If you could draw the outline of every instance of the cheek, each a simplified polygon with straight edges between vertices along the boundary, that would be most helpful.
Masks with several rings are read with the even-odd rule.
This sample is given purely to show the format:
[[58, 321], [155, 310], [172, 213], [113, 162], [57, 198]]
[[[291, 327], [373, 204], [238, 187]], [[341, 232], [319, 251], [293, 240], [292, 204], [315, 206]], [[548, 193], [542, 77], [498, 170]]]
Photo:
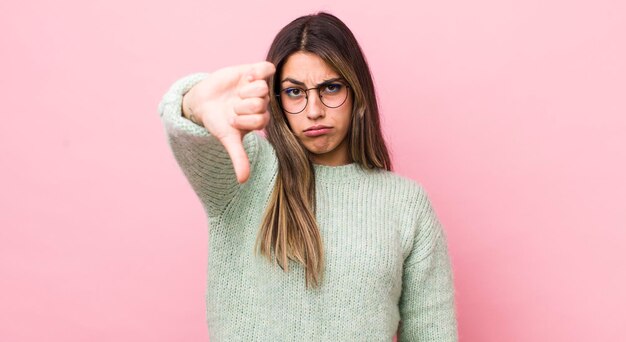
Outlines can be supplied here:
[[344, 112], [342, 112], [341, 120], [342, 124], [342, 125], [346, 131], [349, 131], [351, 126], [352, 126], [352, 120], [354, 119], [352, 114], [352, 108], [351, 106]]
[[291, 131], [296, 135], [298, 135], [294, 133], [297, 132], [299, 127], [297, 118], [295, 116], [291, 116], [288, 114], [284, 114], [285, 116], [285, 121]]
[[351, 122], [353, 119], [353, 103], [352, 96], [350, 95], [345, 104], [344, 119], [346, 123], [346, 124], [349, 128], [351, 126]]

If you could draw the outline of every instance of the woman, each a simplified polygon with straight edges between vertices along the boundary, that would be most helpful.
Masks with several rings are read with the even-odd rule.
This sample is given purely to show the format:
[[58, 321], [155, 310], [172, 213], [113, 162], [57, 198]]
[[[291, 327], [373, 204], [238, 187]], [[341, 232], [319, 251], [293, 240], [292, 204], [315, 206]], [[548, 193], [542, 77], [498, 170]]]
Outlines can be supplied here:
[[[457, 331], [452, 274], [444, 233], [423, 189], [416, 183], [392, 173], [389, 155], [381, 133], [375, 92], [369, 69], [357, 41], [344, 23], [330, 14], [320, 13], [295, 19], [279, 32], [270, 48], [266, 62], [220, 69], [210, 74], [191, 75], [176, 82], [165, 96], [159, 108], [176, 159], [204, 205], [210, 227], [207, 296], [207, 320], [212, 341], [390, 341], [397, 330], [400, 341], [456, 341]], [[266, 139], [251, 131], [265, 129]]]

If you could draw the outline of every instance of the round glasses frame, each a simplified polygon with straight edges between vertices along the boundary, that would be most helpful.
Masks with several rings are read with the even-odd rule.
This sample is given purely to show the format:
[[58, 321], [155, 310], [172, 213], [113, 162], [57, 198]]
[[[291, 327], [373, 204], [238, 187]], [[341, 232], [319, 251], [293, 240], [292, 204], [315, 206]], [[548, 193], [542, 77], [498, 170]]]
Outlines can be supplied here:
[[[337, 108], [343, 105], [346, 101], [348, 97], [349, 93], [350, 86], [345, 84], [341, 83], [346, 89], [346, 96], [340, 104], [336, 106], [330, 106], [325, 103], [321, 94], [320, 88], [328, 86], [328, 84], [322, 84], [316, 87], [308, 88], [306, 89], [298, 87], [290, 87], [286, 89], [281, 90], [280, 93], [275, 95], [281, 108], [286, 112], [290, 114], [298, 114], [304, 111], [308, 105], [308, 99], [309, 97], [308, 92], [311, 90], [316, 89], [319, 97], [322, 104], [328, 108]], [[304, 91], [305, 95], [305, 105], [300, 111], [296, 112], [291, 112], [285, 109], [282, 103], [281, 97], [281, 93], [286, 90], [292, 88], [296, 88]]]

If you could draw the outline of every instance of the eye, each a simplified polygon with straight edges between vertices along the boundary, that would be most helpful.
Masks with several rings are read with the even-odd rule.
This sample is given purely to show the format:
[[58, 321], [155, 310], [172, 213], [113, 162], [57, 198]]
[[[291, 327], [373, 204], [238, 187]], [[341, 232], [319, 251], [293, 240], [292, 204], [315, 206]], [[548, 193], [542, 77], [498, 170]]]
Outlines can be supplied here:
[[298, 88], [288, 88], [284, 90], [284, 91], [287, 96], [291, 98], [297, 98], [303, 96], [304, 92], [302, 89]]
[[340, 92], [343, 86], [343, 85], [339, 83], [333, 83], [325, 86], [323, 91], [326, 93], [331, 93], [329, 94]]

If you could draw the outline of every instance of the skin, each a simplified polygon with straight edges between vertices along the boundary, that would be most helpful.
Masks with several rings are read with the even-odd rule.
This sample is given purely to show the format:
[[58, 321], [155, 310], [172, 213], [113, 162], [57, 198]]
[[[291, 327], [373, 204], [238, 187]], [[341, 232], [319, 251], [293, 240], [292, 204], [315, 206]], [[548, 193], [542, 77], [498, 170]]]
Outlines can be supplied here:
[[[249, 178], [250, 167], [248, 158], [242, 144], [243, 135], [253, 130], [262, 130], [270, 120], [267, 108], [269, 101], [269, 89], [265, 80], [276, 72], [275, 66], [267, 61], [253, 64], [239, 65], [218, 69], [202, 81], [192, 87], [183, 97], [182, 110], [184, 116], [199, 125], [204, 127], [223, 144], [231, 158], [238, 182], [243, 183]], [[348, 151], [348, 140], [347, 135], [351, 121], [352, 97], [351, 93], [343, 105], [337, 108], [328, 108], [321, 103], [316, 90], [310, 90], [307, 108], [299, 114], [285, 114], [294, 134], [313, 155], [313, 163], [332, 166], [344, 165], [351, 162]], [[318, 56], [310, 53], [298, 52], [289, 57], [281, 72], [281, 80], [288, 77], [304, 83], [307, 88], [311, 88], [326, 80], [338, 77], [338, 73], [329, 66]], [[302, 131], [314, 125], [324, 125], [333, 127], [328, 134], [315, 137], [306, 137]], [[282, 87], [290, 85], [287, 81]]]
[[[351, 123], [353, 98], [350, 92], [345, 102], [337, 108], [328, 108], [321, 101], [316, 90], [309, 90], [308, 103], [304, 111], [297, 114], [284, 113], [293, 133], [313, 155], [313, 163], [331, 166], [345, 165], [351, 162], [348, 150], [348, 140], [347, 136]], [[288, 57], [280, 73], [281, 89], [290, 87], [301, 86], [288, 80], [283, 81], [288, 78], [304, 83], [307, 88], [312, 88], [327, 80], [340, 77], [338, 73], [317, 55], [306, 52], [298, 52]], [[314, 137], [304, 136], [304, 130], [314, 125], [323, 125], [332, 127], [329, 133]]]
[[275, 66], [267, 61], [253, 64], [237, 65], [216, 70], [205, 79], [194, 86], [184, 95], [181, 108], [184, 116], [195, 123], [204, 127], [221, 142], [229, 154], [239, 183], [243, 183], [248, 179], [250, 171], [249, 159], [242, 145], [243, 136], [250, 131], [263, 129], [269, 121], [269, 115], [267, 108], [269, 101], [268, 86], [264, 79], [272, 76], [275, 71]]

